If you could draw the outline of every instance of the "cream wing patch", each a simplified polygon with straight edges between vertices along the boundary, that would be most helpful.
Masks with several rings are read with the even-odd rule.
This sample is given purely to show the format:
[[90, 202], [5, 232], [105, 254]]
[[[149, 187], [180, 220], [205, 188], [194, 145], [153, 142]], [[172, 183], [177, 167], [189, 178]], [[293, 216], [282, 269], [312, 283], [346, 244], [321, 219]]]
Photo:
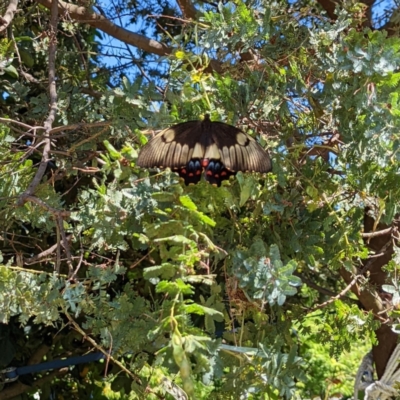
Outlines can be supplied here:
[[159, 134], [162, 135], [163, 139], [164, 142], [168, 143], [172, 142], [175, 138], [175, 131], [169, 128]]
[[236, 154], [236, 147], [238, 146], [234, 145], [236, 146], [231, 146], [230, 149], [230, 160], [232, 165], [239, 165], [237, 161]]
[[169, 148], [164, 157], [165, 157], [165, 165], [168, 166], [172, 166], [175, 164], [174, 161], [176, 145], [176, 142], [172, 142], [169, 146]]
[[242, 132], [238, 132], [236, 135], [236, 139], [237, 143], [241, 145], [241, 146], [245, 146], [249, 140], [249, 138]]
[[186, 144], [185, 143], [182, 147], [179, 162], [182, 166], [186, 165], [189, 160], [189, 146]]
[[192, 158], [197, 158], [201, 159], [204, 158], [205, 150], [203, 146], [200, 142], [196, 142], [196, 143], [193, 150], [193, 157], [189, 157]]
[[211, 145], [207, 147], [203, 158], [206, 159], [213, 159], [218, 160], [222, 157], [220, 157], [220, 152], [216, 144], [214, 143], [211, 144]]

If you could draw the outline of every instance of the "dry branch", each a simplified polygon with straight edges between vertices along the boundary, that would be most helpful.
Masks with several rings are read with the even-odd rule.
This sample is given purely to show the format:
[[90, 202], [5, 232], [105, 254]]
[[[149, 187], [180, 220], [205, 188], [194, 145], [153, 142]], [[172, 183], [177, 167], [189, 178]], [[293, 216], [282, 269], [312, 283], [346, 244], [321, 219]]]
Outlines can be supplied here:
[[331, 0], [317, 0], [318, 2], [321, 6], [327, 13], [330, 19], [334, 20], [338, 17], [337, 16], [335, 13], [335, 8], [338, 3]]
[[141, 379], [136, 375], [110, 354], [110, 351], [105, 350], [102, 346], [98, 345], [96, 341], [85, 332], [65, 309], [65, 314], [71, 324], [76, 331], [81, 334], [85, 341], [89, 342], [92, 346], [105, 355], [106, 360], [110, 360], [133, 379], [137, 383], [140, 385], [142, 384]]
[[7, 28], [13, 19], [14, 15], [17, 10], [18, 2], [18, 0], [10, 0], [9, 4], [5, 13], [4, 16], [0, 17], [0, 21], [1, 25], [0, 28], [0, 32], [2, 32], [7, 29]]
[[177, 2], [181, 10], [184, 17], [188, 19], [195, 19], [196, 14], [196, 10], [190, 0], [177, 0]]
[[32, 181], [24, 193], [22, 193], [17, 203], [18, 206], [22, 206], [33, 194], [37, 187], [40, 183], [46, 171], [48, 161], [50, 160], [51, 141], [48, 133], [50, 132], [57, 113], [57, 102], [56, 79], [56, 61], [57, 39], [58, 9], [56, 1], [53, 1], [51, 8], [51, 15], [49, 31], [49, 85], [50, 107], [49, 115], [44, 123], [44, 127], [47, 137], [43, 139], [45, 144], [43, 149], [42, 158], [38, 169]]
[[[49, 248], [34, 256], [29, 258], [24, 259], [24, 264], [28, 265], [33, 264], [37, 262], [39, 262], [44, 258], [49, 256], [56, 250], [59, 245], [58, 243]], [[68, 235], [66, 239], [68, 244], [72, 239], [72, 235]], [[66, 244], [62, 240], [61, 244], [65, 249]]]
[[365, 238], [371, 238], [386, 235], [389, 233], [391, 233], [393, 229], [394, 228], [390, 227], [388, 228], [383, 230], [366, 233], [362, 233], [362, 237]]
[[[78, 21], [83, 22], [108, 34], [113, 37], [147, 52], [162, 56], [169, 55], [172, 51], [172, 49], [166, 45], [157, 41], [132, 32], [116, 25], [106, 18], [84, 7], [78, 6], [59, 0], [58, 3], [58, 10], [60, 14], [66, 14]], [[50, 9], [52, 4], [52, 0], [35, 0], [39, 3]]]
[[62, 210], [58, 210], [48, 205], [43, 201], [37, 197], [33, 196], [26, 196], [26, 201], [29, 201], [34, 203], [38, 205], [52, 213], [55, 217], [59, 217], [63, 218], [71, 216], [70, 215], [70, 211]]

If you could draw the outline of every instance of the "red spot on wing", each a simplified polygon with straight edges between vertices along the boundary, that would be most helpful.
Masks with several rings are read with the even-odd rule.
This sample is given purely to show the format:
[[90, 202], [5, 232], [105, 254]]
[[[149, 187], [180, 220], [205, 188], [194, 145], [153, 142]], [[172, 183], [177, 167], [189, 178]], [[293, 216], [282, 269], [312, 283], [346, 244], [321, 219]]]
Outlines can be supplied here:
[[202, 167], [205, 168], [207, 167], [209, 163], [209, 159], [202, 159], [201, 162]]

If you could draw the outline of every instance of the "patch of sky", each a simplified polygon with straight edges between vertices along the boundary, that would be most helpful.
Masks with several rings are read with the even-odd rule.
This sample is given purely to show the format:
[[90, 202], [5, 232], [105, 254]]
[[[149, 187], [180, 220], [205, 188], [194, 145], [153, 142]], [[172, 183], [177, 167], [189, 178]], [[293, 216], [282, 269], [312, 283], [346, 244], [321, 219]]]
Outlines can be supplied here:
[[[114, 75], [114, 79], [115, 83], [120, 82], [120, 75], [122, 74], [130, 80], [134, 80], [137, 77], [145, 74], [149, 74], [149, 78], [154, 78], [151, 74], [152, 69], [162, 73], [166, 72], [169, 67], [168, 59], [155, 55], [146, 57], [146, 70], [144, 70], [142, 54], [136, 47], [125, 43], [100, 31], [100, 38], [101, 52], [99, 59]], [[99, 2], [93, 6], [95, 11], [107, 18], [116, 25], [129, 31], [155, 40], [160, 40], [160, 38], [156, 37], [154, 28], [158, 15], [156, 15], [159, 10], [155, 9], [155, 15], [141, 15], [137, 13], [134, 21], [131, 13], [121, 14], [121, 8], [117, 3], [112, 0]], [[169, 0], [169, 7], [178, 9], [177, 3], [173, 0]], [[144, 7], [144, 2], [139, 3], [139, 7]]]

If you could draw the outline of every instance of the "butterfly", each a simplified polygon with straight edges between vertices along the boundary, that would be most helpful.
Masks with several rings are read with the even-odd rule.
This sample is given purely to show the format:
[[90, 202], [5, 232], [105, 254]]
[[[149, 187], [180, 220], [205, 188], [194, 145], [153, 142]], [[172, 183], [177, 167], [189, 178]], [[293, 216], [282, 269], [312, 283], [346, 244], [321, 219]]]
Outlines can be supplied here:
[[256, 140], [236, 127], [220, 122], [211, 121], [210, 116], [206, 114], [203, 121], [190, 121], [178, 124], [161, 131], [142, 148], [137, 159], [137, 166], [147, 168], [170, 168], [184, 179], [186, 185], [199, 183], [203, 173], [207, 182], [220, 187], [222, 181], [227, 179], [239, 171], [246, 172], [258, 172], [265, 173], [271, 171], [272, 163], [269, 155]]

